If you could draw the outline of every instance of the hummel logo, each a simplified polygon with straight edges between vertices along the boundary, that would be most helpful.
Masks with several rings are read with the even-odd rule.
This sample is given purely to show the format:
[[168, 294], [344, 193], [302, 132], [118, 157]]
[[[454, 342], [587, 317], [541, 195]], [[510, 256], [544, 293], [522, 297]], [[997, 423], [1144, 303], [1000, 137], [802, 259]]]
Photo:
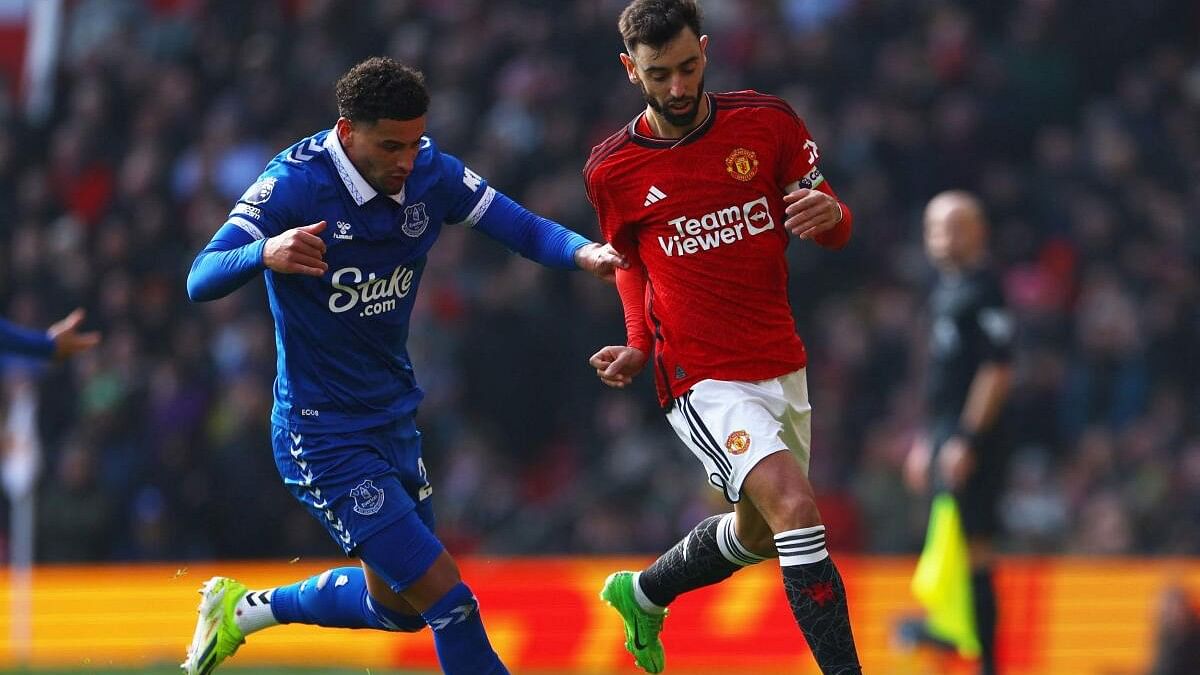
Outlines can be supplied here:
[[429, 622], [430, 627], [435, 631], [440, 630], [450, 625], [460, 623], [468, 619], [475, 611], [477, 606], [473, 597], [471, 602], [457, 607], [451, 610], [451, 615], [439, 618]]
[[249, 592], [245, 597], [247, 604], [254, 607], [259, 606], [259, 604], [265, 605], [270, 604], [270, 598], [272, 591], [269, 590], [265, 591], [260, 591], [256, 596], [255, 592]]
[[658, 188], [652, 185], [649, 189], [642, 207], [645, 207], [667, 198], [667, 195]]
[[284, 160], [293, 163], [298, 163], [308, 161], [322, 151], [323, 147], [314, 140], [316, 139], [309, 137], [304, 144], [299, 144], [294, 148]]

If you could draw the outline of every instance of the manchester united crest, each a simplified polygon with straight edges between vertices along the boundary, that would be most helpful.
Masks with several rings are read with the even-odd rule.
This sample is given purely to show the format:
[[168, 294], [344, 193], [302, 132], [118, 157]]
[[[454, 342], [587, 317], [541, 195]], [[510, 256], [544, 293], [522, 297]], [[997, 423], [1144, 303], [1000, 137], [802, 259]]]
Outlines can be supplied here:
[[733, 455], [741, 455], [750, 449], [751, 439], [748, 433], [743, 430], [739, 430], [730, 434], [725, 443], [726, 449]]
[[750, 181], [756, 175], [759, 163], [755, 151], [739, 147], [733, 150], [725, 160], [726, 168], [731, 177], [742, 182]]

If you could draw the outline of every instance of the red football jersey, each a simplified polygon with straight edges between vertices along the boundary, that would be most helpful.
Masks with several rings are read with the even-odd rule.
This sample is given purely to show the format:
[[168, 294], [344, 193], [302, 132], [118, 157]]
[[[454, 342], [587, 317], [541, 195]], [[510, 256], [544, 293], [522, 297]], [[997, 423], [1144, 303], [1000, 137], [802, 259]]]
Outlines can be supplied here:
[[[630, 345], [646, 351], [655, 370], [659, 397], [665, 407], [702, 379], [757, 381], [776, 377], [806, 366], [806, 352], [796, 329], [787, 291], [788, 270], [785, 251], [791, 237], [783, 226], [785, 189], [795, 183], [832, 194], [818, 167], [819, 151], [803, 123], [784, 100], [752, 91], [708, 95], [708, 119], [681, 140], [652, 138], [643, 114], [594, 149], [584, 171], [588, 195], [598, 215], [603, 237], [634, 263], [634, 269], [619, 279]], [[840, 247], [849, 237], [851, 212], [842, 204], [844, 217], [837, 227], [815, 238], [822, 245]], [[644, 289], [629, 290], [644, 277]]]

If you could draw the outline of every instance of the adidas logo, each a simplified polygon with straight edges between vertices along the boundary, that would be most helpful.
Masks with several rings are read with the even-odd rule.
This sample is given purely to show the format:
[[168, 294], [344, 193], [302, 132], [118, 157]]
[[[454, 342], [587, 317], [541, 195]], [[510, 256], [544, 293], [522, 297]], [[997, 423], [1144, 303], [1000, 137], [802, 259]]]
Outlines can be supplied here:
[[667, 195], [658, 188], [652, 185], [649, 189], [642, 207], [645, 207], [667, 198]]

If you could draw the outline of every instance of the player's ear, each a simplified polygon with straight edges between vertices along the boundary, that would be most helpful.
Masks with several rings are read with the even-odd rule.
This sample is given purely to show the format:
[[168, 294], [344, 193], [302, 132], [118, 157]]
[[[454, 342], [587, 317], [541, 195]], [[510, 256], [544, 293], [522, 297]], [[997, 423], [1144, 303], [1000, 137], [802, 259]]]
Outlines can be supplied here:
[[335, 132], [339, 141], [344, 148], [349, 148], [352, 144], [352, 123], [347, 117], [339, 117], [335, 125]]
[[638, 84], [638, 81], [636, 69], [636, 63], [630, 55], [624, 51], [619, 54], [620, 59], [626, 70], [629, 81], [633, 84]]

